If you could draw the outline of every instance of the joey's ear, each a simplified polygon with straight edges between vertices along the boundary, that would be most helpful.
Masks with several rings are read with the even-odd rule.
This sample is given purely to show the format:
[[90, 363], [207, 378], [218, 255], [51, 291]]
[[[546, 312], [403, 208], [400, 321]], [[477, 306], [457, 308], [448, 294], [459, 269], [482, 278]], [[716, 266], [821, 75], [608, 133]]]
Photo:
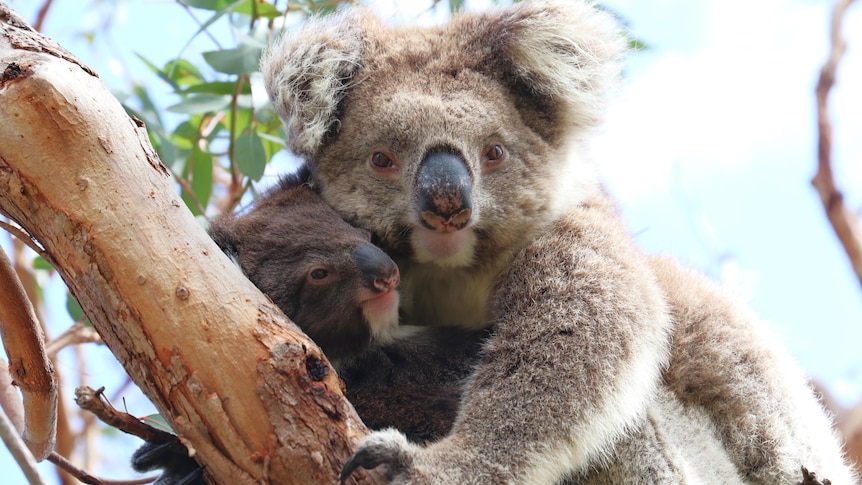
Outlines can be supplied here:
[[602, 119], [608, 92], [614, 88], [619, 80], [623, 55], [626, 50], [626, 41], [612, 16], [581, 0], [557, 0], [523, 2], [473, 18], [475, 33], [480, 36], [476, 43], [486, 54], [488, 67], [503, 73], [516, 90], [525, 90], [537, 97], [540, 105], [552, 110], [557, 122], [582, 127], [592, 127]]
[[261, 68], [269, 95], [285, 126], [288, 148], [298, 155], [307, 159], [311, 158], [320, 147], [324, 137], [337, 123], [337, 107], [349, 89], [354, 76], [362, 62], [365, 32], [363, 26], [376, 21], [370, 13], [364, 8], [354, 8], [334, 15], [309, 19], [298, 29], [287, 32], [268, 49], [261, 62]]

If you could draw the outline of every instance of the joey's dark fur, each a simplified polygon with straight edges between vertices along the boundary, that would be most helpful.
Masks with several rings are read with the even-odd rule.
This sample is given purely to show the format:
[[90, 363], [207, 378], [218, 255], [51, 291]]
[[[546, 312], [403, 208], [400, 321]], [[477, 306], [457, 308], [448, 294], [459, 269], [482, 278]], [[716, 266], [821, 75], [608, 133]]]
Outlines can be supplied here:
[[385, 302], [386, 310], [367, 315], [364, 309], [366, 302], [393, 291], [398, 279], [397, 266], [388, 256], [369, 242], [370, 234], [347, 224], [305, 184], [310, 174], [303, 170], [297, 174], [283, 178], [279, 185], [257, 200], [253, 208], [243, 215], [221, 217], [210, 225], [209, 233], [222, 250], [234, 259], [249, 279], [268, 296], [321, 347], [329, 358], [336, 362], [365, 348], [374, 337], [388, 339], [390, 332], [397, 328], [397, 294], [392, 301]]

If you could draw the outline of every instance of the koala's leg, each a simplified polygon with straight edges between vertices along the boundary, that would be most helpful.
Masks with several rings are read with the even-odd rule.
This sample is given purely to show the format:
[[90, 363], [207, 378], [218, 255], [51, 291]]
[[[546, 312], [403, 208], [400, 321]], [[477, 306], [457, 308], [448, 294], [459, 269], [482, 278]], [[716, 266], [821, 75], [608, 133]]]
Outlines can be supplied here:
[[617, 439], [644, 413], [653, 395], [667, 359], [669, 344], [669, 322], [662, 294], [644, 258], [637, 252], [613, 211], [601, 204], [581, 206], [565, 216], [547, 233], [520, 252], [495, 292], [495, 332], [485, 346], [476, 369], [467, 383], [456, 423], [447, 438], [420, 449], [393, 432], [371, 433], [348, 468], [388, 463], [393, 467], [395, 483], [475, 484], [555, 484], [574, 470], [583, 469], [610, 450]]
[[835, 483], [855, 483], [831, 428], [829, 420], [810, 389], [801, 370], [765, 326], [748, 310], [701, 277], [680, 267], [673, 261], [655, 258], [651, 263], [662, 287], [668, 295], [672, 317], [676, 322], [670, 364], [664, 377], [668, 385], [684, 403], [700, 405], [711, 418], [730, 456], [746, 480], [753, 483], [797, 483], [802, 465]]

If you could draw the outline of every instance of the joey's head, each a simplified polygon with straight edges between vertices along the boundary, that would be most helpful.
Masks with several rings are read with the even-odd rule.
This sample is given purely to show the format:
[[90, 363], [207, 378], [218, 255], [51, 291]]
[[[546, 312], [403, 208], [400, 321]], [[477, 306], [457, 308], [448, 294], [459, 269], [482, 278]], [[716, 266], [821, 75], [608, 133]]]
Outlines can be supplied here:
[[455, 267], [486, 264], [503, 252], [523, 247], [542, 228], [598, 189], [594, 169], [583, 152], [583, 139], [601, 119], [606, 94], [617, 78], [624, 43], [609, 17], [583, 2], [562, 0], [525, 2], [479, 14], [461, 14], [442, 26], [389, 28], [364, 9], [347, 10], [335, 16], [312, 20], [299, 31], [286, 34], [269, 52], [262, 65], [270, 95], [285, 124], [291, 150], [308, 159], [323, 196], [346, 219], [375, 233], [386, 249], [417, 261]]
[[[277, 305], [318, 344], [331, 359], [336, 360], [349, 357], [360, 352], [369, 344], [376, 341], [386, 341], [398, 325], [398, 291], [399, 273], [396, 264], [382, 251], [370, 243], [370, 234], [347, 224], [325, 201], [298, 177], [288, 177], [258, 200], [249, 211], [241, 215], [220, 218], [212, 223], [209, 232], [218, 245], [235, 260], [249, 279]], [[309, 180], [305, 171], [304, 180]]]

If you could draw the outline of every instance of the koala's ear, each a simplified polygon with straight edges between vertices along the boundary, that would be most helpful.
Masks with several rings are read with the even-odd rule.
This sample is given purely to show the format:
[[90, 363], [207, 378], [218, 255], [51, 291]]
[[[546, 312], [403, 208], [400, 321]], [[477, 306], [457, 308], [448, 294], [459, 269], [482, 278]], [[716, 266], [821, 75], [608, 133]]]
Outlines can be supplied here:
[[582, 127], [594, 126], [602, 119], [608, 92], [616, 86], [620, 77], [622, 58], [627, 48], [627, 43], [613, 17], [583, 0], [523, 2], [476, 17], [473, 26], [477, 41], [472, 44], [481, 48], [486, 55], [488, 67], [504, 73], [515, 89], [525, 89], [538, 99], [540, 105], [552, 110], [557, 122], [566, 122]]
[[365, 8], [355, 8], [327, 17], [310, 18], [301, 28], [286, 33], [268, 49], [261, 62], [261, 69], [270, 98], [285, 126], [288, 147], [296, 154], [307, 159], [311, 158], [320, 146], [326, 133], [337, 123], [336, 112], [362, 62], [365, 32], [363, 26], [376, 21]]

